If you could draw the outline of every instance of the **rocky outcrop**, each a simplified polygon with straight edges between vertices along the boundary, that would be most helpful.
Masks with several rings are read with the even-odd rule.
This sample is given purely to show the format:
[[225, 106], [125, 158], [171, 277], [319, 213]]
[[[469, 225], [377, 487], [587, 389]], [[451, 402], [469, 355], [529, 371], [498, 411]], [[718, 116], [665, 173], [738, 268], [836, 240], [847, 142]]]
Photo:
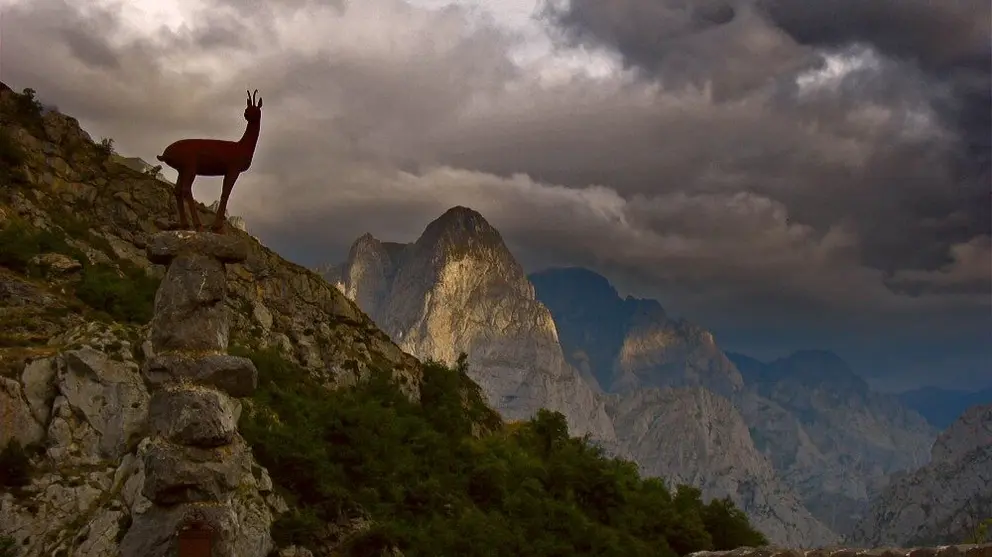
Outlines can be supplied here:
[[752, 524], [776, 543], [794, 547], [819, 547], [836, 541], [838, 537], [809, 513], [794, 492], [778, 479], [767, 458], [754, 447], [743, 419], [729, 400], [700, 387], [671, 389], [640, 389], [634, 392], [611, 396], [609, 410], [621, 440], [621, 448], [638, 462], [643, 473], [664, 477], [674, 483], [683, 483], [699, 487], [705, 499], [728, 496], [746, 512]]
[[[2, 378], [7, 396], [0, 398], [0, 415], [5, 417], [3, 432], [24, 443], [33, 443], [31, 483], [0, 494], [0, 535], [13, 537], [23, 557], [61, 555], [99, 557], [171, 555], [176, 527], [189, 518], [201, 518], [213, 523], [218, 539], [214, 555], [265, 556], [271, 549], [269, 530], [273, 515], [286, 507], [272, 492], [272, 482], [235, 431], [241, 404], [231, 396], [247, 395], [255, 381], [252, 362], [218, 353], [227, 346], [224, 268], [213, 259], [187, 251], [191, 243], [180, 243], [180, 264], [171, 266], [157, 299], [157, 316], [150, 329], [87, 322], [51, 339], [54, 355], [29, 357], [17, 377]], [[185, 355], [181, 338], [185, 333], [214, 354]], [[237, 259], [237, 248], [220, 256]], [[163, 242], [153, 242], [153, 253], [169, 241]], [[201, 246], [216, 256], [219, 250]]]
[[841, 547], [830, 549], [800, 550], [781, 548], [741, 548], [733, 550], [719, 551], [701, 551], [692, 553], [687, 557], [988, 557], [992, 556], [992, 542], [983, 544], [965, 544], [929, 547], [897, 548], [876, 548], [870, 549]]
[[[32, 358], [17, 377], [6, 382], [19, 385], [20, 396], [8, 407], [29, 424], [23, 431], [42, 431], [41, 438], [18, 438], [33, 443], [31, 481], [27, 486], [0, 492], [0, 535], [13, 537], [22, 557], [45, 557], [62, 554], [77, 557], [120, 557], [122, 539], [129, 536], [135, 539], [149, 536], [138, 531], [154, 504], [144, 493], [155, 486], [146, 480], [147, 469], [144, 455], [149, 452], [149, 416], [155, 404], [142, 379], [140, 362], [152, 355], [145, 328], [89, 323], [72, 328], [51, 340], [53, 346], [62, 347], [52, 355]], [[273, 513], [286, 507], [271, 492], [272, 484], [264, 470], [256, 465], [247, 452], [248, 477], [242, 477], [234, 513], [248, 539], [266, 535]], [[240, 555], [265, 555], [258, 551]], [[152, 551], [140, 555], [163, 554]]]
[[382, 243], [368, 234], [357, 239], [344, 266], [331, 268], [339, 274], [326, 277], [371, 316], [404, 350], [422, 358], [452, 363], [462, 351], [469, 354], [469, 375], [482, 389], [491, 405], [509, 419], [527, 419], [542, 407], [559, 411], [566, 416], [572, 435], [589, 434], [608, 447], [616, 441], [611, 422], [595, 392], [564, 359], [551, 315], [535, 298], [534, 289], [496, 231], [476, 211], [456, 206], [428, 225], [421, 237], [413, 244]]
[[148, 407], [148, 434], [136, 452], [144, 467], [144, 481], [141, 493], [151, 504], [133, 517], [131, 526], [119, 545], [122, 557], [172, 556], [180, 529], [191, 522], [204, 523], [214, 532], [213, 556], [219, 557], [265, 557], [272, 548], [269, 528], [273, 517], [258, 491], [250, 449], [236, 430], [242, 406], [231, 396], [249, 394], [257, 385], [257, 372], [250, 360], [226, 355], [230, 333], [225, 264], [241, 262], [248, 257], [245, 245], [236, 237], [175, 230], [154, 235], [147, 249], [150, 262], [168, 266], [156, 296], [154, 317], [150, 325], [149, 344], [154, 355], [142, 368], [153, 388]]
[[992, 405], [971, 407], [939, 437], [933, 446], [931, 463], [911, 473], [897, 474], [879, 496], [873, 500], [871, 510], [866, 519], [861, 522], [850, 537], [851, 541], [868, 545], [897, 544], [951, 543], [963, 539], [974, 531], [980, 522], [992, 518]]

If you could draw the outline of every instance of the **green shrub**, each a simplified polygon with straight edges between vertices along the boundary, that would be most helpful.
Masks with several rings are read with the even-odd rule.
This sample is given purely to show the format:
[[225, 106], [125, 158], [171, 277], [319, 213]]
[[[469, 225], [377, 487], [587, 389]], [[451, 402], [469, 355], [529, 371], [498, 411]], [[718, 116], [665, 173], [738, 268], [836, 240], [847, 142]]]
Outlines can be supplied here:
[[729, 498], [715, 499], [702, 508], [702, 519], [707, 531], [711, 534], [715, 550], [728, 550], [743, 546], [756, 547], [768, 544], [768, 540], [760, 533], [753, 530], [750, 525], [746, 515], [741, 510], [737, 508]]
[[15, 106], [18, 114], [27, 121], [35, 120], [40, 121], [43, 115], [43, 105], [36, 97], [36, 91], [31, 88], [24, 88], [20, 94], [16, 96]]
[[11, 439], [0, 453], [0, 485], [13, 488], [22, 487], [30, 483], [30, 477], [31, 465], [29, 455], [19, 441]]
[[254, 352], [235, 347], [231, 352], [251, 357], [259, 371], [259, 386], [239, 425], [260, 463], [267, 467], [276, 485], [295, 510], [284, 516], [273, 530], [279, 542], [316, 546], [321, 536], [321, 525], [365, 514], [372, 520], [372, 527], [341, 542], [342, 556], [373, 556], [396, 546], [408, 557], [445, 555], [537, 557], [556, 555], [611, 557], [672, 556], [725, 544], [763, 540], [728, 500], [703, 504], [696, 489], [680, 487], [673, 497], [662, 480], [641, 478], [634, 463], [608, 458], [587, 440], [569, 437], [563, 415], [543, 410], [527, 422], [500, 427], [492, 434], [472, 436], [473, 420], [490, 418], [479, 409], [485, 406], [476, 384], [462, 380], [466, 370], [464, 358], [453, 369], [435, 362], [424, 364], [420, 405], [406, 399], [386, 373], [377, 373], [355, 388], [327, 392], [304, 371], [270, 350]]
[[973, 543], [977, 544], [986, 543], [992, 540], [992, 536], [990, 536], [990, 529], [992, 529], [992, 518], [987, 518], [979, 523], [975, 528], [974, 532], [966, 539], [965, 543]]
[[32, 268], [30, 261], [34, 256], [45, 253], [59, 253], [80, 261], [83, 266], [80, 280], [75, 289], [76, 296], [89, 307], [103, 314], [108, 318], [122, 322], [147, 323], [153, 315], [154, 298], [161, 280], [150, 276], [141, 268], [125, 260], [118, 261], [121, 272], [106, 264], [91, 264], [82, 252], [70, 246], [60, 233], [37, 228], [21, 220], [15, 220], [0, 230], [0, 265], [28, 275], [32, 274], [37, 270]]
[[16, 142], [8, 128], [0, 128], [0, 180], [5, 182], [11, 180], [23, 181], [24, 176], [21, 167], [24, 163], [26, 159], [26, 154], [20, 145]]
[[0, 265], [26, 274], [31, 270], [29, 262], [34, 256], [44, 253], [58, 253], [81, 260], [85, 260], [82, 253], [68, 245], [64, 238], [55, 232], [34, 227], [24, 221], [13, 219], [8, 225], [0, 230]]
[[116, 152], [114, 145], [114, 140], [111, 138], [103, 138], [96, 146], [98, 152], [102, 158], [106, 160], [111, 158]]
[[120, 322], [145, 323], [151, 320], [153, 314], [154, 300], [160, 280], [147, 275], [143, 269], [122, 262], [123, 277], [114, 268], [104, 264], [86, 265], [83, 271], [81, 281], [76, 287], [76, 294], [78, 298], [92, 308]]
[[0, 557], [18, 557], [19, 554], [15, 538], [7, 536], [0, 536]]

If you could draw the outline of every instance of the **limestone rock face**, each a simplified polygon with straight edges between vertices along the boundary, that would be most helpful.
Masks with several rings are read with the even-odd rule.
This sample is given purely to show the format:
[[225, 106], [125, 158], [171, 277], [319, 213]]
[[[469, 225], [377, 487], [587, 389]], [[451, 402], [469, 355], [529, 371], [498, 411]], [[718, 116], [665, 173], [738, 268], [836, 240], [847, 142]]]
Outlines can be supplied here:
[[912, 472], [895, 475], [890, 483], [872, 502], [871, 510], [866, 520], [862, 521], [850, 536], [852, 542], [866, 544], [908, 545], [954, 543], [970, 535], [979, 522], [992, 516], [992, 405], [983, 405], [970, 408], [940, 436], [933, 446], [931, 463]]
[[593, 388], [565, 361], [550, 312], [535, 298], [534, 289], [498, 234], [479, 213], [463, 207], [455, 207], [430, 224], [415, 243], [406, 245], [380, 242], [367, 234], [356, 241], [345, 265], [332, 269], [341, 273], [327, 278], [361, 307], [401, 348], [423, 359], [431, 358], [451, 364], [463, 350], [469, 356], [469, 375], [480, 386], [493, 407], [510, 420], [528, 418], [541, 408], [561, 411], [566, 417], [573, 435], [589, 433], [607, 446], [615, 441], [612, 424]]
[[611, 395], [609, 410], [621, 440], [621, 448], [638, 462], [642, 471], [648, 475], [664, 477], [674, 483], [682, 483], [699, 487], [705, 499], [728, 496], [748, 514], [751, 523], [777, 544], [793, 547], [818, 547], [836, 541], [837, 536], [809, 513], [795, 493], [778, 478], [768, 459], [754, 447], [744, 420], [729, 400], [700, 387], [670, 389], [646, 388], [620, 395]]
[[[146, 428], [150, 397], [140, 374], [143, 338], [148, 334], [144, 328], [88, 323], [72, 328], [52, 339], [52, 345], [65, 347], [51, 354], [30, 360], [17, 378], [6, 380], [20, 387], [22, 418], [34, 422], [20, 431], [41, 429], [44, 450], [34, 454], [32, 482], [18, 491], [0, 493], [0, 536], [12, 536], [20, 550], [20, 557], [47, 557], [60, 554], [87, 557], [120, 557], [123, 538], [141, 542], [136, 554], [155, 555], [154, 540], [140, 534], [134, 527], [145, 528], [164, 541], [172, 542], [173, 529], [167, 532], [137, 518], [155, 508], [145, 496], [145, 469], [142, 455], [147, 451]], [[271, 492], [272, 482], [248, 454], [247, 472], [238, 477], [242, 487], [232, 497], [230, 506], [245, 537], [235, 544], [236, 555], [265, 555], [264, 548], [250, 549], [267, 531], [280, 502]]]
[[874, 392], [836, 355], [823, 351], [802, 351], [766, 365], [737, 355], [732, 357], [745, 376], [748, 387], [733, 399], [749, 425], [755, 443], [770, 459], [783, 478], [796, 489], [814, 515], [841, 533], [849, 532], [863, 517], [871, 497], [883, 487], [892, 473], [918, 468], [929, 460], [929, 449], [936, 433], [922, 417], [902, 405], [895, 397]]

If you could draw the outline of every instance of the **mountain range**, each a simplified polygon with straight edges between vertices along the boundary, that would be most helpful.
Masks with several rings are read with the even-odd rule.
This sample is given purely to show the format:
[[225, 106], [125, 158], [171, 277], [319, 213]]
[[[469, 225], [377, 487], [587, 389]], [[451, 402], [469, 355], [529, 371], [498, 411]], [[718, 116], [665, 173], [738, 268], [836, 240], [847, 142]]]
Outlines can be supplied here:
[[916, 411], [930, 422], [934, 427], [943, 430], [952, 425], [967, 409], [977, 405], [988, 404], [992, 403], [992, 388], [975, 391], [956, 390], [944, 389], [937, 387], [927, 386], [899, 393], [899, 397], [903, 404]]
[[372, 318], [404, 350], [419, 358], [452, 362], [462, 350], [468, 355], [470, 373], [494, 408], [509, 419], [524, 419], [543, 406], [563, 413], [573, 434], [585, 434], [610, 452], [634, 460], [644, 473], [699, 486], [706, 497], [730, 496], [774, 542], [807, 547], [837, 542], [868, 511], [870, 498], [884, 487], [890, 474], [925, 465], [938, 430], [894, 396], [874, 392], [838, 356], [822, 351], [799, 352], [771, 363], [723, 352], [713, 334], [700, 325], [670, 316], [656, 300], [621, 297], [606, 278], [584, 268], [547, 269], [527, 276], [496, 230], [475, 210], [455, 206], [429, 224], [419, 238], [410, 243], [383, 242], [366, 233], [355, 241], [346, 261], [319, 269], [325, 277]]

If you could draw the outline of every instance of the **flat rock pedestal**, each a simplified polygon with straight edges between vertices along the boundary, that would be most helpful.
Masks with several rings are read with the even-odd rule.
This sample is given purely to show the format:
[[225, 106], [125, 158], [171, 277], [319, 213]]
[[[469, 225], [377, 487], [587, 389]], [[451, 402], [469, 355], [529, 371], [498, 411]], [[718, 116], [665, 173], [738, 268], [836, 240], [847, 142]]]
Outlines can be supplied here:
[[264, 557], [272, 547], [268, 529], [272, 517], [251, 502], [260, 499], [250, 449], [236, 430], [242, 407], [235, 397], [249, 396], [257, 385], [257, 370], [249, 359], [228, 355], [230, 320], [226, 303], [226, 264], [245, 261], [248, 247], [236, 237], [188, 231], [168, 231], [153, 235], [147, 249], [150, 261], [169, 266], [157, 292], [149, 337], [154, 355], [143, 364], [142, 372], [151, 392], [147, 436], [137, 451], [145, 473], [142, 494], [152, 503], [132, 517], [132, 525], [121, 542], [121, 557]]

